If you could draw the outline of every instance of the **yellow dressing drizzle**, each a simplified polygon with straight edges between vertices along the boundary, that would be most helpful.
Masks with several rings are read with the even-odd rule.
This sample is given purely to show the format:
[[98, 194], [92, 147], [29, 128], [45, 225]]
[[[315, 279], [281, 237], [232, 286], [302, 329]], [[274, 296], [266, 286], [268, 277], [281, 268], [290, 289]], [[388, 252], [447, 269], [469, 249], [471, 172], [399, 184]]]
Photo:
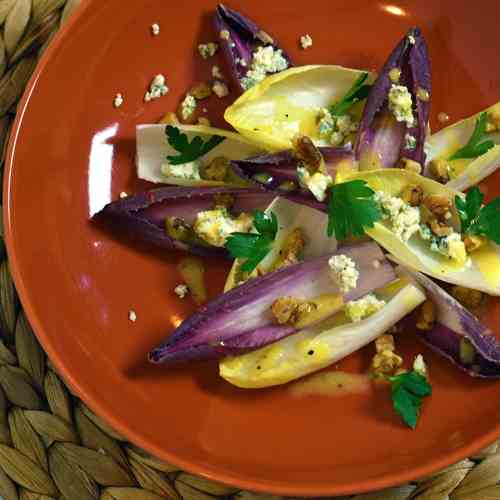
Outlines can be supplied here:
[[301, 397], [314, 395], [337, 396], [344, 396], [350, 394], [363, 393], [370, 390], [371, 383], [370, 379], [367, 375], [355, 374], [339, 371], [328, 371], [310, 376], [303, 380], [294, 383], [289, 386], [289, 392], [292, 396]]
[[473, 253], [474, 261], [477, 265], [483, 277], [488, 284], [493, 287], [498, 287], [500, 283], [500, 258], [496, 251], [495, 247], [491, 244], [479, 249]]

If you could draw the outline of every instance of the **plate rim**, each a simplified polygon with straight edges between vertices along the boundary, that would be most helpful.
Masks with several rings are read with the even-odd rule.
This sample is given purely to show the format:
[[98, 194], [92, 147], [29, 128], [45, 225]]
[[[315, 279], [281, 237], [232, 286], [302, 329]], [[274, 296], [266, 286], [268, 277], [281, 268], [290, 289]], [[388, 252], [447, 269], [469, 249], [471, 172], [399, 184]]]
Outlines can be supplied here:
[[468, 445], [460, 447], [449, 453], [404, 472], [389, 473], [375, 479], [361, 479], [347, 483], [337, 484], [323, 481], [312, 484], [296, 484], [291, 482], [247, 478], [230, 472], [221, 472], [205, 463], [198, 463], [178, 456], [135, 434], [133, 430], [113, 414], [112, 410], [92, 397], [90, 388], [84, 388], [71, 373], [70, 364], [66, 366], [43, 327], [43, 323], [31, 301], [29, 289], [22, 279], [22, 259], [19, 259], [14, 250], [14, 231], [11, 217], [13, 198], [10, 190], [13, 175], [16, 152], [16, 146], [24, 116], [29, 110], [29, 105], [39, 79], [49, 65], [53, 55], [64, 42], [74, 26], [78, 25], [93, 5], [101, 3], [97, 0], [83, 0], [71, 16], [58, 31], [42, 56], [39, 60], [19, 102], [18, 109], [12, 125], [5, 160], [3, 190], [3, 208], [4, 238], [7, 250], [9, 269], [16, 288], [17, 294], [31, 326], [40, 343], [66, 385], [93, 411], [107, 422], [131, 443], [140, 447], [157, 457], [178, 466], [184, 471], [195, 474], [213, 481], [221, 482], [244, 490], [290, 496], [323, 496], [357, 494], [380, 490], [416, 480], [433, 474], [474, 454], [500, 438], [500, 423]]

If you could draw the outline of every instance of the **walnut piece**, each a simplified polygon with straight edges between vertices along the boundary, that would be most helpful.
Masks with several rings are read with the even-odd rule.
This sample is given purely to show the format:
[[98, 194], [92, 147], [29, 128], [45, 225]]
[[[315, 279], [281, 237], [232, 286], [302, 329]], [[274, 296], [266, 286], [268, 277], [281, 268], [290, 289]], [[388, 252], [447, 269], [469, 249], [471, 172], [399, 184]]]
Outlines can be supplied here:
[[432, 329], [434, 325], [435, 321], [435, 307], [432, 301], [426, 300], [422, 305], [419, 310], [416, 326], [419, 329], [428, 331]]
[[417, 185], [408, 185], [402, 193], [401, 197], [404, 201], [414, 207], [419, 206], [422, 202], [424, 195], [423, 189]]
[[202, 166], [201, 171], [201, 175], [203, 179], [215, 181], [223, 181], [227, 175], [230, 167], [230, 164], [228, 159], [224, 157], [215, 157], [211, 162], [206, 165]]

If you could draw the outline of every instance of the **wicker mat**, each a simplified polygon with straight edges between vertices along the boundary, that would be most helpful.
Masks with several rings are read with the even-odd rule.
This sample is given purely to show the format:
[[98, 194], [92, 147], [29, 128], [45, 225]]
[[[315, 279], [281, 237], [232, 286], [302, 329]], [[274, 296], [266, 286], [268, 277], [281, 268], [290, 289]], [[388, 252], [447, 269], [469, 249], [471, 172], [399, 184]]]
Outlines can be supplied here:
[[[0, 496], [7, 500], [47, 500], [58, 498], [69, 500], [155, 500], [162, 499], [211, 500], [218, 498], [257, 500], [272, 500], [280, 497], [250, 493], [193, 476], [157, 459], [126, 441], [73, 395], [61, 380], [38, 343], [24, 314], [19, 305], [6, 258], [3, 241], [0, 237], [0, 318], [3, 334], [0, 344]], [[55, 32], [77, 6], [80, 0], [0, 0], [0, 139], [3, 143], [2, 166], [5, 153], [5, 146], [18, 101], [41, 53]], [[359, 500], [460, 500], [500, 500], [500, 446], [496, 443], [483, 452], [425, 480], [377, 493], [347, 497]]]

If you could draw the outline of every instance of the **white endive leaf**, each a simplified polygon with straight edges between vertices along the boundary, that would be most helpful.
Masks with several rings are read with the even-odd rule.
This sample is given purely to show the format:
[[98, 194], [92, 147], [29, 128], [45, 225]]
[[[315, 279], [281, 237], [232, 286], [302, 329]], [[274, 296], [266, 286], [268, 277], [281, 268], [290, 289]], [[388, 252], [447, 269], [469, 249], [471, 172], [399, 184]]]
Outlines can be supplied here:
[[[471, 253], [469, 265], [459, 266], [445, 256], [431, 250], [429, 243], [423, 240], [416, 234], [405, 243], [395, 235], [385, 224], [377, 222], [373, 228], [365, 229], [367, 234], [394, 256], [396, 261], [411, 268], [443, 281], [486, 292], [492, 295], [500, 295], [500, 247], [492, 242]], [[382, 169], [351, 175], [348, 180], [360, 179], [365, 180], [370, 187], [376, 191], [384, 191], [393, 196], [399, 196], [408, 185], [419, 185], [426, 194], [441, 194], [454, 202], [455, 196], [460, 193], [435, 181], [402, 169]], [[459, 225], [457, 213], [453, 207], [452, 214], [452, 222], [458, 231]]]
[[[450, 173], [451, 179], [447, 184], [452, 189], [462, 191], [478, 183], [500, 167], [500, 132], [486, 134], [485, 139], [491, 139], [497, 145], [486, 153], [476, 158], [453, 160], [449, 162], [451, 169]], [[427, 163], [435, 159], [446, 159], [467, 143], [473, 133], [477, 119], [482, 111], [472, 116], [449, 126], [430, 136], [426, 143]], [[483, 111], [490, 113], [495, 112], [500, 114], [500, 102]]]
[[[296, 67], [268, 77], [261, 83], [248, 90], [231, 106], [225, 111], [225, 118], [236, 130], [262, 148], [277, 151], [291, 148], [293, 137], [299, 133], [311, 137], [318, 145], [327, 145], [318, 138], [318, 116], [321, 108], [326, 108], [342, 99], [355, 82], [364, 71], [329, 65], [312, 65]], [[364, 101], [352, 107], [352, 113], [359, 122]], [[367, 84], [373, 80], [373, 75], [368, 75]]]
[[348, 322], [343, 314], [339, 314], [313, 327], [301, 331], [263, 348], [240, 356], [226, 358], [219, 363], [220, 376], [237, 387], [248, 388], [260, 388], [283, 384], [324, 368], [340, 360], [376, 339], [424, 301], [426, 296], [417, 285], [410, 283], [403, 278], [380, 292], [380, 297], [388, 301], [380, 311], [365, 319], [354, 323]]
[[[338, 246], [335, 238], [327, 238], [326, 233], [328, 218], [326, 214], [310, 207], [293, 202], [281, 197], [276, 197], [265, 211], [269, 215], [272, 211], [278, 219], [278, 230], [275, 241], [270, 252], [266, 256], [258, 265], [259, 273], [264, 274], [272, 270], [287, 239], [294, 229], [299, 228], [305, 243], [301, 256], [303, 260], [311, 259], [334, 252]], [[227, 278], [224, 291], [228, 291], [238, 284], [242, 279], [240, 269], [243, 261], [236, 259]]]
[[[136, 143], [137, 151], [136, 155], [137, 175], [141, 179], [156, 183], [198, 187], [207, 186], [218, 186], [228, 184], [224, 182], [202, 180], [198, 181], [173, 177], [167, 177], [161, 173], [161, 165], [167, 162], [166, 156], [178, 154], [168, 143], [164, 124], [138, 125], [136, 131]], [[208, 163], [213, 159], [220, 156], [233, 160], [243, 159], [256, 154], [262, 151], [237, 133], [199, 125], [176, 125], [179, 130], [187, 135], [190, 141], [196, 136], [200, 136], [205, 142], [215, 135], [226, 137], [223, 141], [201, 158], [201, 162]], [[249, 184], [236, 178], [232, 185], [246, 185]]]

